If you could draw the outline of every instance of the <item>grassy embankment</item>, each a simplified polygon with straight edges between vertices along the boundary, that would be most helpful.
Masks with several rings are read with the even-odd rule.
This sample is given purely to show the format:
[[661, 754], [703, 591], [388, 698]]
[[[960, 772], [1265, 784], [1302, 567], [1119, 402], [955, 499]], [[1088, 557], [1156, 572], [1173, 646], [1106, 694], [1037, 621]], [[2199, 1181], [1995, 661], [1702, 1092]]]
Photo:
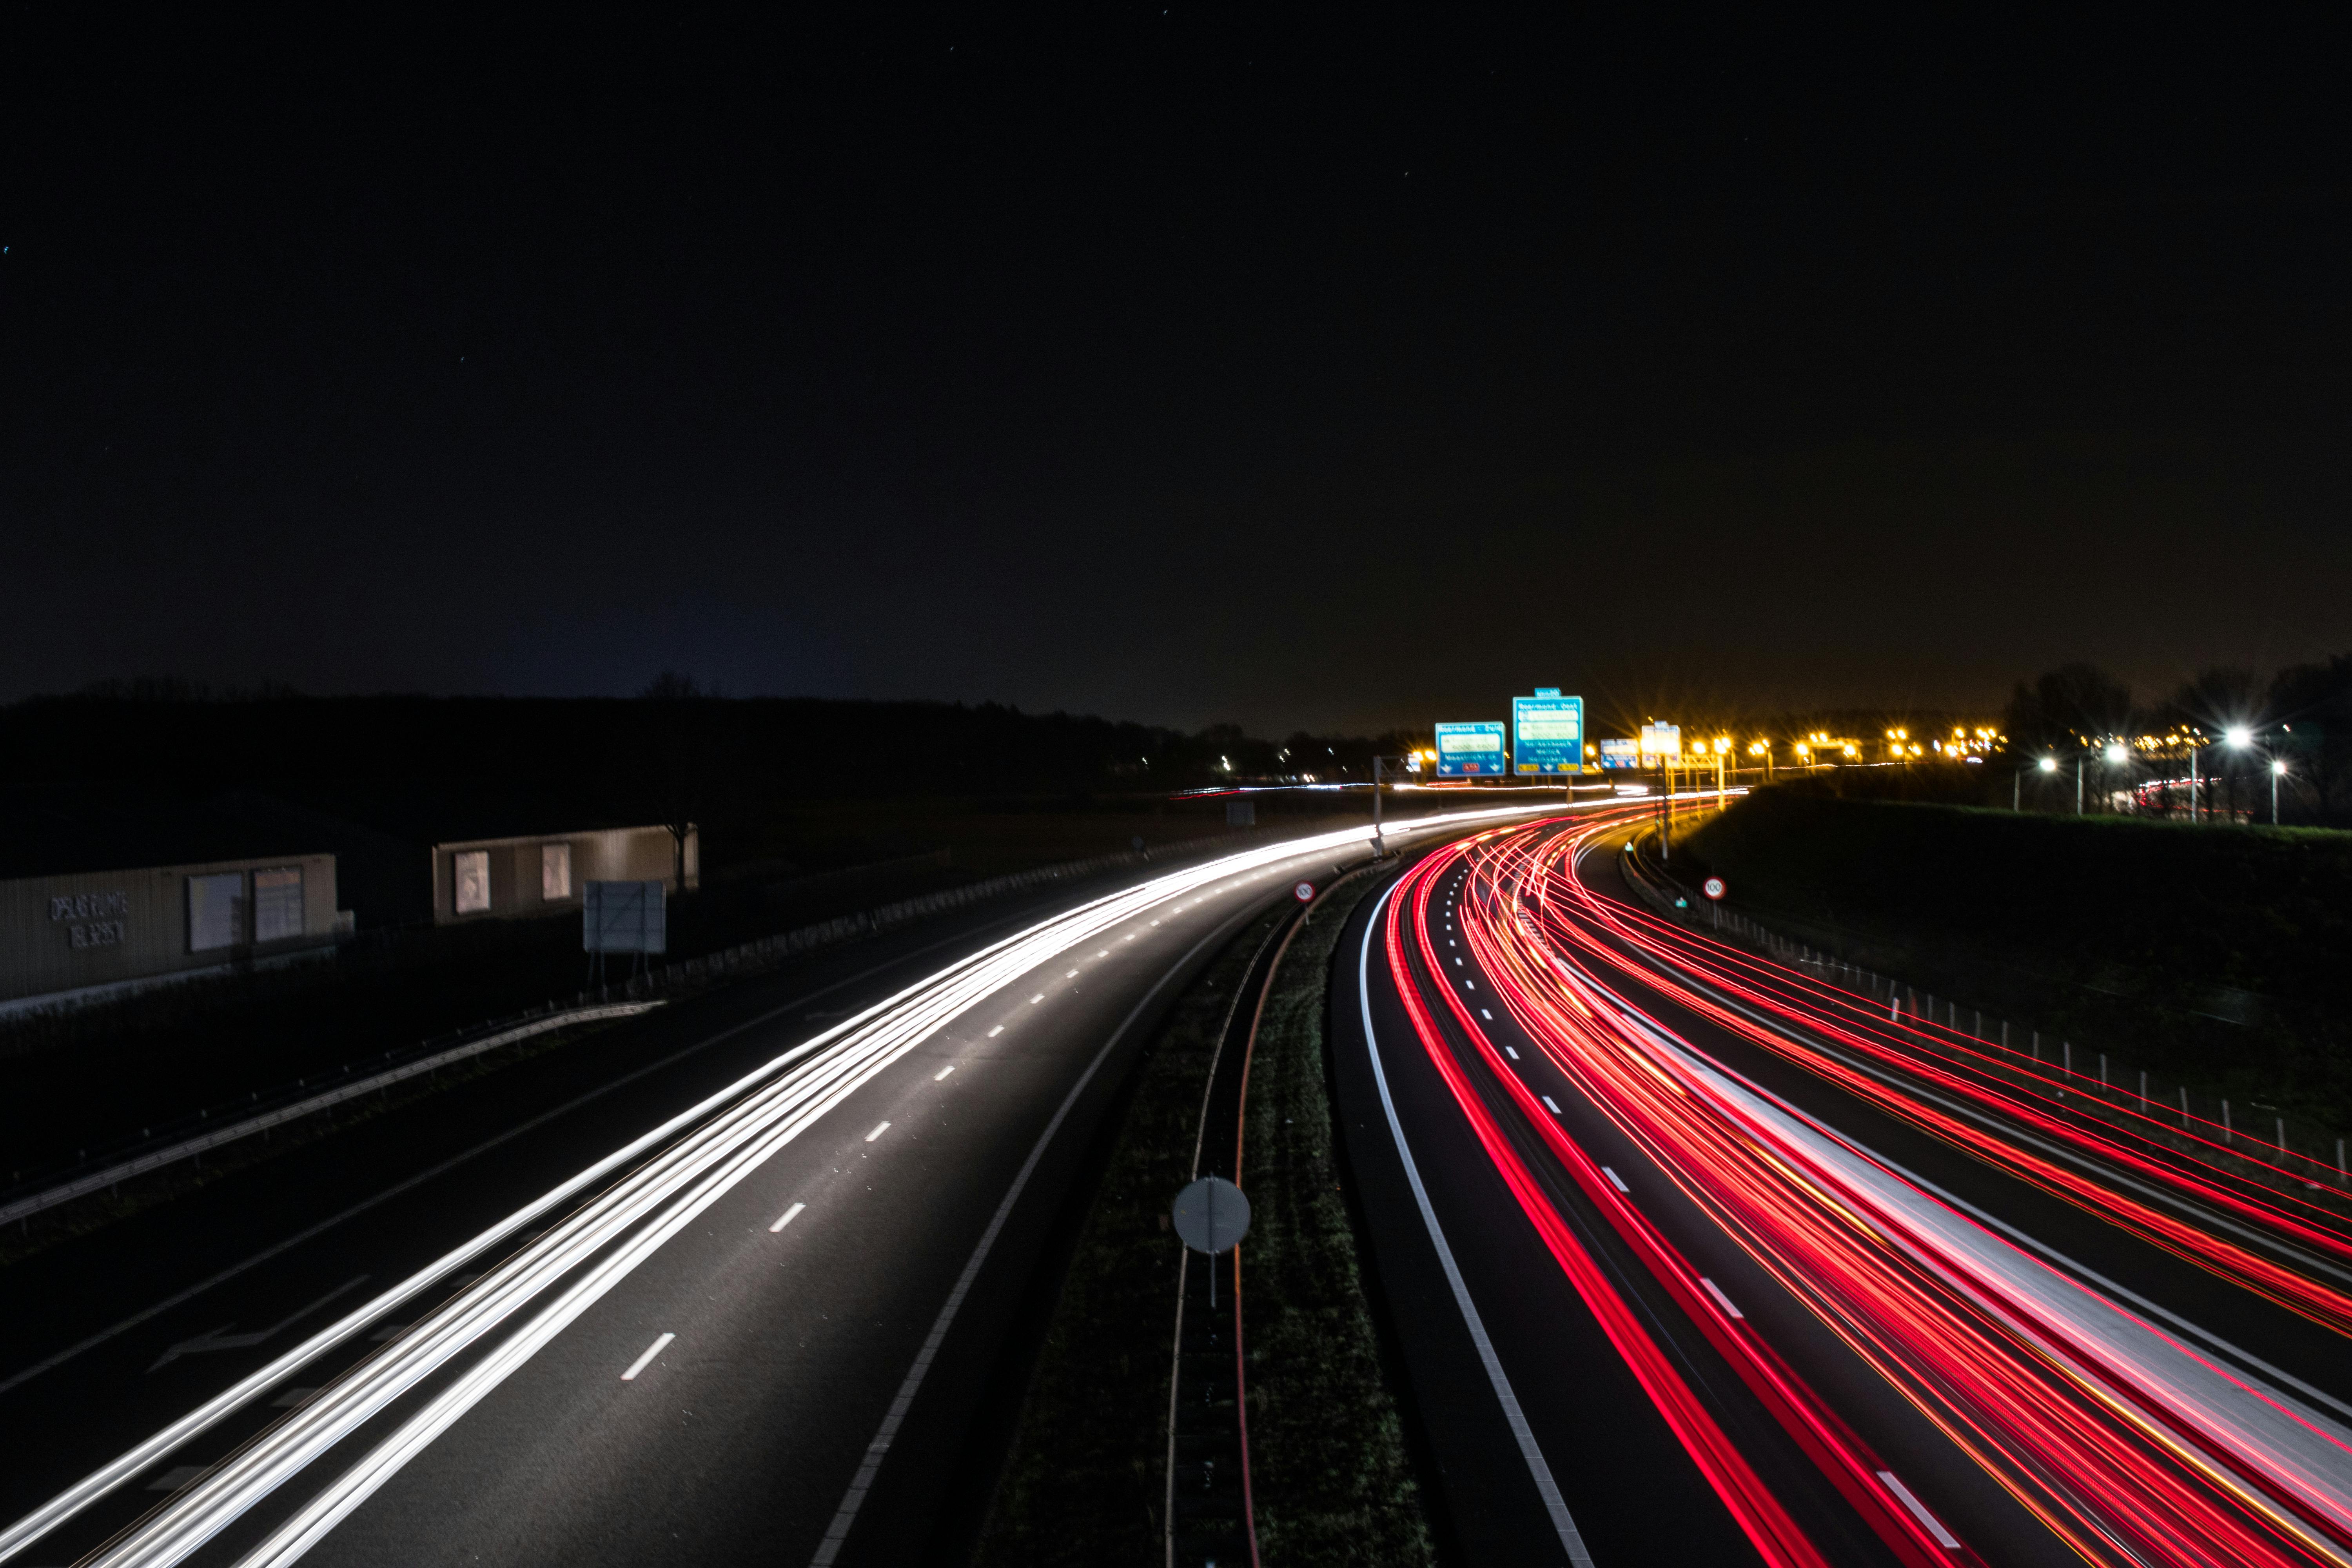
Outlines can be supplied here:
[[1832, 798], [1767, 789], [1702, 826], [1678, 847], [1675, 872], [1689, 881], [1711, 870], [1727, 879], [1732, 901], [1779, 930], [1918, 987], [2103, 1050], [2210, 1093], [2273, 1103], [2339, 1130], [2352, 1121], [2352, 832], [2188, 826], [2112, 817], [2047, 817], [1982, 809]]
[[[1254, 1490], [1262, 1553], [1268, 1563], [1362, 1562], [1405, 1565], [1434, 1562], [1433, 1537], [1409, 1460], [1400, 1408], [1386, 1379], [1341, 1184], [1325, 1053], [1325, 1000], [1331, 954], [1348, 914], [1374, 879], [1354, 879], [1314, 910], [1276, 973], [1252, 1067], [1244, 1154], [1254, 1226], [1244, 1253]], [[1262, 931], [1246, 931], [1179, 1004], [1150, 1049], [1061, 1293], [978, 1561], [990, 1568], [1158, 1561], [1161, 1542], [1169, 1363], [1179, 1247], [1164, 1223], [1169, 1201], [1188, 1176], [1202, 1087], [1227, 1004]]]

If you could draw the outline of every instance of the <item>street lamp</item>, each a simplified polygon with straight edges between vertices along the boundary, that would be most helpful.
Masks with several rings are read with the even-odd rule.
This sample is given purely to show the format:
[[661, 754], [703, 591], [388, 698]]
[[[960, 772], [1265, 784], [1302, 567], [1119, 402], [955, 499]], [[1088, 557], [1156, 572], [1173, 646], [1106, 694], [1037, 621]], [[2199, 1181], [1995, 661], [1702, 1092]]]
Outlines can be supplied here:
[[2279, 805], [2278, 789], [2279, 780], [2287, 773], [2286, 764], [2284, 759], [2273, 759], [2270, 766], [2272, 780], [2272, 808], [2273, 825], [2275, 828], [2279, 824]]
[[1374, 849], [1375, 861], [1385, 859], [1385, 847], [1382, 833], [1381, 784], [1384, 765], [1401, 768], [1404, 759], [1399, 757], [1376, 755], [1372, 756], [1370, 770], [1373, 805]]
[[[2231, 725], [2224, 730], [2224, 741], [2232, 750], [2242, 751], [2252, 745], [2254, 737], [2251, 727], [2243, 725]], [[2234, 817], [2235, 795], [2233, 772], [2230, 776], [2229, 805]], [[2275, 774], [2273, 780], [2273, 794], [2275, 794]]]
[[[2012, 810], [2021, 811], [2021, 783], [2024, 768], [2021, 766], [2013, 776]], [[2046, 755], [2037, 760], [2034, 765], [2041, 773], [2051, 773], [2055, 772], [2057, 764], [2054, 757]]]

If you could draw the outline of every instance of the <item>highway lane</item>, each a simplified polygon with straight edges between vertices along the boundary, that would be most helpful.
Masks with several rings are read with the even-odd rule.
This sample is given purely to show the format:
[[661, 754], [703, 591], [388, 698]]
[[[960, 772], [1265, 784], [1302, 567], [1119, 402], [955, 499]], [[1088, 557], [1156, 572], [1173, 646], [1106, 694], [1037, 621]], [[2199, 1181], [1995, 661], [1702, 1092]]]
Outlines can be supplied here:
[[[682, 1001], [340, 1132], [181, 1199], [0, 1271], [0, 1320], [8, 1323], [0, 1387], [0, 1518], [16, 1518], [244, 1373], [264, 1365], [320, 1320], [286, 1318], [352, 1281], [401, 1279], [441, 1255], [453, 1237], [475, 1234], [665, 1117], [699, 1101], [774, 1056], [780, 1039], [797, 1038], [885, 997], [952, 956], [1118, 882], [1105, 881], [1026, 899], [823, 953], [781, 975], [743, 981]], [[132, 1488], [99, 1516], [123, 1523], [155, 1500]], [[221, 1343], [280, 1323], [280, 1331], [247, 1346]], [[327, 1381], [323, 1366], [304, 1375], [308, 1386]], [[253, 1426], [278, 1413], [248, 1413]]]
[[[411, 1259], [399, 1258], [288, 1332], [320, 1328], [311, 1363], [265, 1364], [161, 1437], [125, 1453], [0, 1538], [0, 1549], [49, 1562], [114, 1537], [98, 1561], [434, 1561], [483, 1554], [519, 1561], [825, 1558], [829, 1534], [845, 1561], [894, 1561], [919, 1554], [1003, 1323], [1089, 1119], [1116, 1083], [1108, 1052], [1134, 1049], [1154, 1008], [1232, 926], [1307, 873], [1361, 851], [1360, 835], [1244, 855], [1089, 905], [952, 963], [813, 1039], [793, 1007], [744, 1020], [738, 1044], [773, 1064], [606, 1160], [572, 1184], [419, 1271], [408, 1295], [383, 1295]], [[274, 1341], [233, 1363], [192, 1352], [163, 1370], [219, 1388]], [[698, 1084], [617, 1096], [642, 1131]], [[156, 1480], [177, 1485], [134, 1527], [124, 1508]], [[308, 1300], [295, 1289], [236, 1320], [268, 1322]], [[434, 1238], [447, 1247], [478, 1217], [458, 1203]], [[182, 1323], [128, 1335], [141, 1355]], [[66, 1447], [45, 1469], [87, 1466], [92, 1453]], [[303, 1387], [322, 1390], [282, 1413], [275, 1406]], [[876, 1447], [895, 1403], [903, 1419]]]
[[[2334, 1561], [2345, 1452], [2328, 1405], [2345, 1393], [2341, 1336], [2326, 1308], [2329, 1269], [2306, 1268], [2299, 1313], [2165, 1248], [2095, 1205], [2070, 1203], [1766, 1047], [1606, 961], [1619, 911], [1588, 902], [1615, 861], [1579, 879], [1514, 835], [1501, 847], [1450, 861], [1418, 910], [1415, 940], [1376, 953], [1370, 923], [1356, 938], [1407, 1144], [1426, 1150], [1433, 1218], [1460, 1252], [1473, 1305], [1517, 1330], [1494, 1332], [1497, 1358], [1580, 1532], [1601, 1561], [1724, 1561], [1722, 1544], [1664, 1541], [1696, 1513], [1739, 1520], [1752, 1555], [1770, 1561]], [[1790, 1123], [1776, 1159], [1822, 1162], [1812, 1181], [1853, 1181], [1803, 1115], [1850, 1137], [1854, 1147], [1952, 1200], [1916, 1214], [1885, 1193], [1886, 1235], [1909, 1224], [1970, 1289], [2043, 1311], [2039, 1351], [2084, 1389], [2137, 1403], [2094, 1419], [2013, 1365], [1982, 1301], [1965, 1312], [1915, 1279], [1871, 1311], [1784, 1268], [1774, 1247], [1812, 1247], [1803, 1262], [1832, 1279], [1898, 1272], [1885, 1259], [1817, 1250], [1838, 1237], [1743, 1167], [1744, 1148], [1686, 1142], [1705, 1131], [1643, 1101], [1648, 1084], [1612, 1080], [1610, 1060], [1654, 1056], [1641, 1072], [1669, 1077], [1717, 1070], [1675, 1058], [1677, 1036], [1730, 1073], [1751, 1075], [1760, 1104], [1738, 1114]], [[1453, 1355], [1423, 1350], [1414, 1373], [1423, 1409], [1481, 1381], [1460, 1352], [1460, 1313], [1426, 1300], [1399, 1320]], [[1505, 1465], [1508, 1431], [1492, 1419], [1454, 1437], [1462, 1473], [1486, 1486], [1514, 1471], [1524, 1552], [1541, 1485], [1527, 1463]], [[2045, 1408], [2063, 1412], [2103, 1441], [2038, 1436], [2015, 1447], [2042, 1468], [2021, 1479], [2015, 1458], [1986, 1459], [1986, 1438]], [[1933, 1336], [1891, 1351], [1913, 1312], [1987, 1359], [1933, 1370], [1953, 1385], [1897, 1387], [1930, 1358]], [[1683, 1460], [1627, 1468], [1594, 1430], [1652, 1436], [1672, 1426]], [[1348, 1110], [1351, 1155], [1379, 1164], [1381, 1131], [1360, 1098]], [[1598, 1386], [1559, 1390], [1561, 1344], [1575, 1342]], [[1983, 1241], [2003, 1224], [2054, 1247], [2040, 1259]], [[1381, 1243], [1384, 1278], [1413, 1238], [1391, 1214]], [[1597, 1356], [1590, 1342], [1614, 1301], [1623, 1317]], [[1695, 1100], [1731, 1094], [1693, 1076], [1675, 1091]], [[1480, 1258], [1517, 1246], [1516, 1267], [1479, 1271]], [[2280, 1244], [2261, 1256], [2322, 1263], [2302, 1246]], [[1575, 1274], [1578, 1254], [1590, 1275], [1570, 1301], [1556, 1282]], [[1628, 1048], [1597, 1043], [1628, 1034], [1621, 1011], [1643, 1016]], [[2220, 1452], [2232, 1456], [2215, 1474], [2179, 1479]], [[2110, 1299], [2128, 1310], [2083, 1330]], [[2221, 1352], [2260, 1346], [2261, 1365]], [[1643, 955], [1678, 976], [1673, 952]], [[1986, 1387], [2016, 1403], [1989, 1409]], [[2110, 1495], [2081, 1495], [2096, 1474]]]

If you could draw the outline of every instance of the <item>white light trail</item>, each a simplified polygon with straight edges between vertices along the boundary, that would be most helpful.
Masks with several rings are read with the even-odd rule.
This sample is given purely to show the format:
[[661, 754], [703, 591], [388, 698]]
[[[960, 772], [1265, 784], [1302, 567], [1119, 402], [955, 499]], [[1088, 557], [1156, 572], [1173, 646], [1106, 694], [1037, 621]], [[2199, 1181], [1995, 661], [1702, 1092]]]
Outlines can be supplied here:
[[[0, 1561], [7, 1560], [176, 1448], [476, 1258], [620, 1171], [619, 1180], [415, 1324], [400, 1340], [351, 1371], [90, 1561], [106, 1568], [159, 1568], [185, 1559], [294, 1476], [545, 1294], [549, 1302], [241, 1560], [241, 1568], [293, 1563], [456, 1420], [692, 1220], [801, 1133], [954, 1018], [1045, 963], [1160, 901], [1295, 858], [1344, 852], [1371, 840], [1370, 826], [1263, 847], [1103, 896], [999, 941], [825, 1030], [606, 1157], [121, 1455], [0, 1532]], [[1391, 837], [1528, 815], [1549, 807], [1523, 805], [1423, 818], [1388, 828]]]

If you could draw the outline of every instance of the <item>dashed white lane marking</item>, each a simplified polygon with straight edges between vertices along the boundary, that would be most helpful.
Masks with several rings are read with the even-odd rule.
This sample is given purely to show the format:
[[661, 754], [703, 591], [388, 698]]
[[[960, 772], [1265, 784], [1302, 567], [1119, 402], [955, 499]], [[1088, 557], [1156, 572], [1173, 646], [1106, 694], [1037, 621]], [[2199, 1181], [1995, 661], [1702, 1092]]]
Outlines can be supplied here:
[[1516, 1061], [1520, 1059], [1515, 1048], [1507, 1044], [1504, 1048], [1511, 1059]]
[[1877, 1471], [1878, 1478], [1936, 1539], [1938, 1544], [1948, 1550], [1959, 1551], [1962, 1544], [1909, 1490], [1891, 1471]]
[[1004, 1026], [999, 1025], [989, 1030], [987, 1037], [992, 1038], [995, 1037], [1003, 1032]]
[[768, 1227], [771, 1234], [780, 1232], [803, 1212], [806, 1206], [804, 1203], [795, 1202]]
[[1548, 1094], [1540, 1097], [1547, 1107], [1553, 1114], [1557, 1116], [1561, 1114], [1559, 1108], [1554, 1100]]
[[885, 1120], [877, 1124], [871, 1131], [865, 1135], [864, 1141], [870, 1143], [877, 1140], [891, 1125], [890, 1121]]
[[621, 1381], [634, 1381], [676, 1337], [674, 1333], [665, 1331], [621, 1374]]
[[1492, 1016], [1490, 1011], [1482, 1007], [1480, 1011], [1483, 1018], [1492, 1022]]
[[1464, 984], [1465, 988], [1475, 990], [1475, 982], [1465, 979]]
[[955, 1070], [955, 1064], [949, 1064], [934, 1074], [934, 1082], [942, 1081]]
[[309, 1400], [319, 1389], [315, 1386], [295, 1386], [286, 1390], [271, 1402], [271, 1408], [288, 1409], [296, 1408]]
[[1727, 1316], [1735, 1320], [1741, 1320], [1744, 1316], [1723, 1291], [1707, 1277], [1700, 1277], [1700, 1282]]
[[1601, 1168], [1603, 1173], [1620, 1194], [1630, 1194], [1630, 1189], [1622, 1178], [1611, 1167], [1603, 1166]]
[[1045, 994], [1041, 993], [1032, 996], [1030, 999], [1032, 1005], [1042, 1003], [1045, 998]]
[[194, 1466], [181, 1466], [171, 1468], [149, 1483], [145, 1489], [152, 1491], [175, 1491], [205, 1472], [205, 1467]]

